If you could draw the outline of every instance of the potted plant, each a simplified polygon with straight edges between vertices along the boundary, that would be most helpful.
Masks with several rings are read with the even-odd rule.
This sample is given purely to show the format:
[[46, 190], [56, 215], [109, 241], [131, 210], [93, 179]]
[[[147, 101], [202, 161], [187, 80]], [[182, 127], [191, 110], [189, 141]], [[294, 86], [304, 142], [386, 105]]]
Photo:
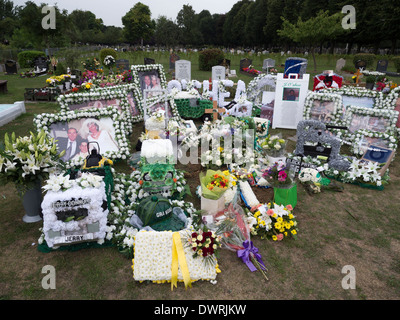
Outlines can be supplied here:
[[295, 175], [293, 171], [288, 169], [285, 164], [285, 162], [278, 162], [263, 171], [262, 177], [267, 180], [269, 184], [274, 190], [274, 203], [285, 206], [290, 205], [294, 208], [297, 203], [297, 185], [294, 178]]
[[376, 79], [376, 77], [372, 75], [370, 75], [366, 77], [366, 88], [372, 90], [374, 87]]
[[15, 133], [12, 133], [11, 140], [6, 132], [4, 140], [4, 145], [0, 150], [0, 184], [5, 185], [12, 181], [15, 185], [19, 195], [21, 196], [26, 213], [23, 219], [26, 223], [41, 221], [41, 200], [42, 202], [41, 186], [42, 182], [48, 178], [51, 172], [55, 171], [57, 165], [59, 165], [59, 158], [63, 155], [64, 151], [58, 154], [57, 147], [55, 140], [51, 138], [42, 130], [36, 134], [31, 132], [30, 136], [20, 137], [15, 137]]

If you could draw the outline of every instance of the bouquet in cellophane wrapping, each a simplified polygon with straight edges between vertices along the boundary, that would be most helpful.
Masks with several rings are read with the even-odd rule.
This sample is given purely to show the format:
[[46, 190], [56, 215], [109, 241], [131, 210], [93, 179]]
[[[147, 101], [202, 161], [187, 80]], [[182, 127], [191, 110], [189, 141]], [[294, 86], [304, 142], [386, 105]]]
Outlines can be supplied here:
[[253, 272], [258, 270], [262, 273], [266, 280], [268, 280], [266, 273], [267, 269], [263, 261], [261, 256], [258, 252], [258, 248], [256, 248], [250, 238], [250, 227], [246, 220], [246, 216], [242, 207], [237, 204], [231, 203], [224, 211], [220, 212], [216, 218], [215, 231], [216, 234], [221, 237], [221, 241], [222, 247], [236, 252], [238, 257], [246, 264], [249, 269]]

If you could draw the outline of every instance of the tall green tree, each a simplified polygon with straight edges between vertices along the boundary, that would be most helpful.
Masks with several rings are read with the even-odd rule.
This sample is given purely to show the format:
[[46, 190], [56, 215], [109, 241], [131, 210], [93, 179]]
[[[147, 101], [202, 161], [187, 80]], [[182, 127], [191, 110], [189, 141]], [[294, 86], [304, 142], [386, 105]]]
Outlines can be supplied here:
[[300, 16], [296, 23], [292, 23], [282, 17], [283, 22], [282, 29], [277, 31], [278, 35], [304, 45], [310, 46], [310, 49], [314, 64], [314, 72], [316, 72], [317, 68], [315, 56], [315, 48], [325, 41], [330, 39], [334, 39], [347, 31], [342, 27], [342, 23], [343, 13], [337, 13], [329, 16], [329, 11], [320, 11], [316, 16], [305, 21], [303, 21]]
[[197, 16], [194, 10], [191, 5], [183, 5], [182, 9], [178, 12], [176, 20], [178, 26], [181, 32], [183, 44], [189, 45], [191, 44], [198, 45], [203, 43], [203, 38], [198, 26], [196, 17]]
[[17, 15], [17, 7], [15, 7], [13, 2], [9, 0], [0, 0], [0, 41], [7, 40], [12, 36], [14, 29], [17, 25], [16, 21]]
[[145, 40], [149, 40], [153, 35], [155, 27], [155, 22], [151, 18], [151, 12], [148, 6], [138, 1], [122, 18], [122, 22], [124, 26], [123, 30], [125, 39], [131, 43], [136, 43], [140, 41], [142, 46]]
[[180, 33], [178, 26], [170, 19], [165, 16], [159, 16], [156, 21], [155, 31], [154, 34], [155, 40], [158, 45], [173, 46], [177, 45], [179, 42], [179, 31]]

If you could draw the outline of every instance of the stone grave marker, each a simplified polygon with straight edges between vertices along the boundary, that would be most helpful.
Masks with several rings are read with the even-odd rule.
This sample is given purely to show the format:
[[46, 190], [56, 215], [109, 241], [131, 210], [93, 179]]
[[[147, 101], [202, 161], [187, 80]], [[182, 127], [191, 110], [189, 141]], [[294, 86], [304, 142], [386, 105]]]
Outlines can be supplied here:
[[266, 59], [264, 59], [263, 64], [262, 70], [267, 72], [268, 73], [270, 68], [276, 67], [275, 66], [275, 60], [270, 58]]
[[225, 80], [225, 76], [226, 76], [225, 72], [226, 70], [224, 66], [213, 66], [212, 69], [212, 80]]
[[346, 64], [346, 60], [342, 58], [341, 58], [337, 60], [336, 65], [336, 69], [335, 69], [337, 73], [341, 72], [341, 71], [345, 65]]
[[248, 67], [252, 64], [252, 60], [247, 58], [243, 58], [245, 59], [241, 59], [240, 62], [240, 71], [244, 70], [243, 69], [243, 68], [247, 68]]
[[377, 66], [376, 71], [384, 73], [387, 71], [388, 65], [388, 60], [379, 60], [377, 64]]
[[17, 74], [17, 65], [16, 61], [12, 60], [7, 60], [5, 63], [5, 70], [6, 74]]
[[170, 71], [173, 70], [175, 70], [175, 65], [176, 61], [179, 61], [180, 59], [180, 58], [177, 54], [173, 53], [171, 53], [170, 56], [169, 63], [169, 67]]
[[117, 70], [119, 70], [126, 71], [130, 69], [129, 62], [129, 60], [125, 59], [118, 59], [120, 60], [116, 60], [116, 66]]
[[146, 58], [145, 56], [144, 60], [144, 64], [147, 65], [151, 64], [155, 64], [155, 59], [150, 58]]
[[364, 70], [366, 69], [366, 65], [367, 65], [365, 61], [361, 60], [357, 60], [355, 64], [355, 68], [358, 69], [362, 68]]
[[191, 62], [187, 60], [179, 60], [175, 62], [175, 79], [180, 81], [181, 80], [191, 81]]

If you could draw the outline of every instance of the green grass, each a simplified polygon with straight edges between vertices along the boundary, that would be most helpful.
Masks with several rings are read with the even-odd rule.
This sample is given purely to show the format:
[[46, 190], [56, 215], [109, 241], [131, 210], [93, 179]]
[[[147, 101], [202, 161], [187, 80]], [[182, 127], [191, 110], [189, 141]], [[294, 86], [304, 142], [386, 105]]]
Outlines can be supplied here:
[[[400, 292], [400, 274], [399, 253], [400, 244], [398, 210], [400, 206], [400, 162], [397, 156], [390, 167], [391, 183], [382, 191], [365, 189], [351, 185], [344, 185], [344, 193], [325, 192], [312, 196], [308, 195], [302, 188], [298, 187], [298, 204], [294, 211], [299, 224], [298, 239], [276, 242], [253, 237], [254, 244], [259, 248], [268, 269], [269, 283], [265, 282], [260, 274], [250, 272], [232, 251], [222, 250], [219, 262], [222, 273], [217, 276], [218, 283], [214, 286], [207, 282], [195, 282], [187, 292], [181, 283], [172, 293], [169, 284], [138, 283], [134, 281], [130, 261], [114, 248], [88, 249], [72, 252], [65, 251], [46, 253], [37, 252], [37, 241], [40, 235], [40, 224], [27, 224], [22, 222], [23, 210], [22, 204], [13, 185], [0, 186], [0, 300], [21, 299], [152, 299], [156, 300], [181, 299], [269, 299], [330, 299], [363, 300], [376, 299], [397, 300]], [[0, 127], [0, 142], [6, 132], [24, 136], [34, 129], [32, 120], [35, 114], [58, 112], [58, 105], [53, 102], [27, 102], [25, 103], [27, 112], [10, 123]], [[16, 75], [10, 76], [0, 75], [1, 79], [7, 79], [9, 92], [0, 96], [0, 103], [10, 103], [23, 100], [24, 88], [44, 87], [46, 77], [23, 79]], [[142, 64], [144, 57], [150, 57], [162, 64], [170, 81], [168, 54], [138, 52], [134, 54], [120, 54], [119, 58], [128, 58], [130, 63]], [[357, 272], [357, 290], [341, 289], [341, 270], [344, 265], [353, 265]], [[41, 288], [41, 281], [44, 276], [40, 271], [44, 265], [54, 265], [57, 273], [57, 290], [45, 290]], [[210, 77], [212, 72], [198, 71], [197, 54], [180, 54], [181, 59], [192, 60], [192, 78], [201, 81]], [[334, 69], [338, 56], [322, 55], [318, 57], [318, 73], [327, 69]], [[261, 69], [263, 59], [269, 57], [276, 58], [278, 65], [284, 63], [285, 58], [278, 55], [253, 57], [254, 68]], [[234, 69], [238, 70], [239, 62], [243, 56], [228, 56]], [[117, 172], [130, 173], [126, 163], [120, 162], [115, 165]], [[277, 130], [286, 138], [294, 136], [295, 130]], [[254, 78], [239, 73], [237, 77], [247, 84]], [[296, 144], [290, 141], [287, 151], [292, 151]], [[130, 141], [135, 142], [138, 136], [132, 136]], [[346, 153], [347, 149], [342, 147], [341, 154]]]

